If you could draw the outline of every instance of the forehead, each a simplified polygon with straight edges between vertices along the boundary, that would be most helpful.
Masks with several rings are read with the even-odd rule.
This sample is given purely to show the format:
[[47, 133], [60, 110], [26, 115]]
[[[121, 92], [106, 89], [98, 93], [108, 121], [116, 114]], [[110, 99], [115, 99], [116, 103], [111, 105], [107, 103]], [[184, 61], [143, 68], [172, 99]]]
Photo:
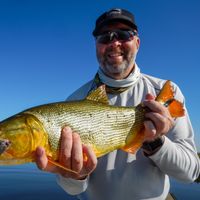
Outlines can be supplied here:
[[105, 32], [114, 30], [119, 29], [131, 29], [129, 30], [133, 29], [129, 26], [123, 23], [119, 22], [111, 22], [111, 23], [104, 25], [100, 30], [100, 32]]

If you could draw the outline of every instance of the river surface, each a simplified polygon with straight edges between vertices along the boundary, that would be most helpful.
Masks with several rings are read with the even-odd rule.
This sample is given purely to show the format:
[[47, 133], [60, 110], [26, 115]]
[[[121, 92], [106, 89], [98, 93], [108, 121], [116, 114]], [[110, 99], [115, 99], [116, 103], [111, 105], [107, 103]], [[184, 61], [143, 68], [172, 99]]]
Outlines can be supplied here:
[[[0, 200], [42, 200], [46, 199], [51, 200], [77, 200], [77, 198], [69, 196], [58, 186], [55, 180], [55, 175], [48, 173], [42, 172], [36, 168], [35, 164], [27, 164], [29, 165], [24, 165], [8, 167], [8, 166], [4, 167], [0, 167]], [[200, 200], [200, 184], [182, 184], [172, 180], [171, 183], [171, 192], [175, 195], [177, 200]]]

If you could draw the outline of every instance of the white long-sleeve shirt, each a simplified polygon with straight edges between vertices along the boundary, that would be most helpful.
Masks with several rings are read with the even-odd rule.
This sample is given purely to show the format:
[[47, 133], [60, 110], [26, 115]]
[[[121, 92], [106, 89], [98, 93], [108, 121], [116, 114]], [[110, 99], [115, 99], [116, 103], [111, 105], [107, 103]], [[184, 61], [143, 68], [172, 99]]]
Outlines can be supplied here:
[[[177, 118], [175, 121], [175, 125], [173, 128], [165, 137], [164, 143], [160, 149], [153, 156], [146, 157], [141, 149], [135, 154], [129, 154], [120, 150], [116, 150], [98, 159], [97, 167], [93, 173], [84, 180], [75, 180], [58, 176], [58, 184], [68, 193], [72, 195], [77, 195], [77, 199], [98, 200], [164, 200], [166, 197], [170, 189], [169, 176], [184, 182], [192, 182], [198, 177], [200, 170], [200, 165], [194, 142], [194, 134], [186, 108], [185, 107], [186, 112], [184, 117]], [[108, 94], [109, 101], [110, 105], [123, 106], [135, 106], [144, 101], [146, 93], [150, 93], [156, 96], [166, 81], [143, 74], [142, 73], [137, 83], [125, 91], [119, 94]], [[73, 93], [67, 100], [78, 100], [83, 99], [87, 96], [88, 92], [91, 88], [93, 81], [90, 81]], [[179, 88], [173, 83], [175, 94], [175, 98], [184, 103], [185, 106], [184, 98]]]

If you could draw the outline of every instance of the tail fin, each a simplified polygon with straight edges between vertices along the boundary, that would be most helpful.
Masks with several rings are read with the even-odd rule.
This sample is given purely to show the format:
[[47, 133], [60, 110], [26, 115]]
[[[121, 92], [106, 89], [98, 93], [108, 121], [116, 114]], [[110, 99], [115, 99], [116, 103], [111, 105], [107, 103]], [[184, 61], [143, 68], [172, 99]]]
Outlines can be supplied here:
[[162, 89], [158, 95], [155, 100], [161, 103], [167, 107], [168, 107], [170, 113], [172, 117], [179, 117], [184, 116], [185, 110], [184, 112], [183, 104], [174, 98], [174, 93], [171, 84], [171, 83], [168, 79], [164, 85]]
[[[174, 94], [172, 86], [170, 81], [166, 81], [166, 82], [158, 95], [155, 100], [159, 102], [165, 106], [169, 108], [168, 109], [172, 117], [180, 117], [184, 115], [184, 111], [183, 104], [174, 98]], [[143, 144], [145, 138], [144, 133], [144, 128], [142, 125], [140, 130], [133, 130], [136, 132], [132, 134], [130, 134], [129, 142], [121, 149], [124, 151], [125, 151], [129, 153], [134, 153], [142, 146], [142, 142]]]

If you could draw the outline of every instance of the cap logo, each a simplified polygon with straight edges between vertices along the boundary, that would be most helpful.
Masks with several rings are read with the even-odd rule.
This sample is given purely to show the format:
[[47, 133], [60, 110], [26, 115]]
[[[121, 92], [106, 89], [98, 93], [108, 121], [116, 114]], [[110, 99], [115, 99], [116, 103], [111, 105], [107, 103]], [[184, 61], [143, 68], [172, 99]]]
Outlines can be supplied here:
[[107, 16], [112, 16], [118, 14], [116, 15], [121, 14], [121, 9], [114, 9], [107, 13]]

